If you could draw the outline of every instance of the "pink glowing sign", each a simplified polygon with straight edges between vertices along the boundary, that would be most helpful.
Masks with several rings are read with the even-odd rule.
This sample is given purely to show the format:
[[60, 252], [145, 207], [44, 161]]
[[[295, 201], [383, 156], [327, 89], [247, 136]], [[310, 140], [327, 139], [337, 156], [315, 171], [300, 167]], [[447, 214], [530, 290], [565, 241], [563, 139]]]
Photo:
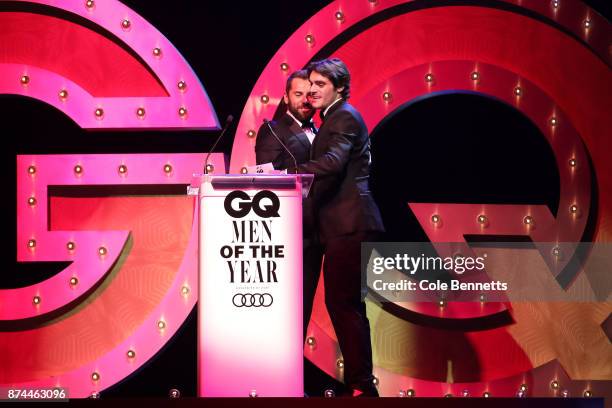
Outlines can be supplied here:
[[[102, 35], [70, 19], [32, 12], [0, 12], [0, 72], [0, 93], [22, 95], [43, 101], [63, 112], [81, 127], [87, 129], [169, 129], [217, 129], [219, 125], [214, 109], [199, 79], [178, 51], [165, 36], [135, 12], [117, 0], [93, 2], [90, 8], [85, 1], [41, 0], [31, 2], [57, 9], [62, 17], [67, 12], [92, 22], [107, 34]], [[37, 37], [36, 43], [32, 45], [31, 36]], [[60, 32], [62, 43], [56, 43]]]

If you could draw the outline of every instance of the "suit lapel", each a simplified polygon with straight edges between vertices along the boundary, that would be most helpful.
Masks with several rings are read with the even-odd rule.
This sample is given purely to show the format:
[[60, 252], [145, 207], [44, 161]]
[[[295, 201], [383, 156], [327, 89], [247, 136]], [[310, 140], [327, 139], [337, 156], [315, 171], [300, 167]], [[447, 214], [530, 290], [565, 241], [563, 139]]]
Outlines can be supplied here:
[[293, 133], [299, 142], [307, 149], [311, 149], [311, 143], [303, 129], [294, 121], [296, 120], [292, 120], [292, 125], [291, 123], [290, 129]]
[[[322, 121], [321, 125], [317, 133], [317, 137], [315, 137], [310, 153], [310, 157], [312, 160], [315, 151], [320, 141], [327, 133], [325, 127], [326, 120], [337, 110], [344, 105], [345, 105], [346, 101], [342, 100], [334, 104], [328, 111], [323, 118], [322, 110], [320, 114]], [[321, 137], [318, 136], [321, 135]]]

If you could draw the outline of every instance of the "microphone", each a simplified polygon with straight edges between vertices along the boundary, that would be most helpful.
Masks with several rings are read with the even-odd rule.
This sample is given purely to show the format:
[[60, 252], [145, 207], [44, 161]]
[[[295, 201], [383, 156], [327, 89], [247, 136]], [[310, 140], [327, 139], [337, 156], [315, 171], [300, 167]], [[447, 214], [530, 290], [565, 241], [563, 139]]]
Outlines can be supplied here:
[[220, 134], [211, 148], [205, 159], [204, 172], [204, 174], [208, 174], [207, 168], [209, 159], [211, 154], [233, 121], [234, 117], [230, 114], [231, 115], [228, 115], [226, 119], [225, 124]]
[[266, 124], [270, 130], [272, 134], [285, 150], [290, 156], [292, 159], [294, 163], [296, 171], [296, 175], [297, 173], [297, 167], [298, 169], [297, 161], [295, 157], [292, 153], [286, 146], [274, 131], [271, 125], [270, 121], [264, 118], [263, 120], [264, 124]]

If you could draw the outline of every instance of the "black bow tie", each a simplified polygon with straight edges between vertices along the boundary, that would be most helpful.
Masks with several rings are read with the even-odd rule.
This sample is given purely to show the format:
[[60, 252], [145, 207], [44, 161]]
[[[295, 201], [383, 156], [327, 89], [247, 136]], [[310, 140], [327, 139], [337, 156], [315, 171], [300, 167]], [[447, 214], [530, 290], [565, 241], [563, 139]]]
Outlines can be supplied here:
[[309, 129], [314, 133], [318, 132], [313, 122], [312, 121], [302, 122], [302, 129], [306, 130]]

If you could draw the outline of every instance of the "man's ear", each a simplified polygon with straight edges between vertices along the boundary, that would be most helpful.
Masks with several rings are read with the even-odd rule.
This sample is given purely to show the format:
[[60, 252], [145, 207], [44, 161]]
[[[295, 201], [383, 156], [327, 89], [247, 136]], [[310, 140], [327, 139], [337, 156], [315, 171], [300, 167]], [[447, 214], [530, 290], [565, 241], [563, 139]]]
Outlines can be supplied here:
[[287, 94], [285, 93], [283, 96], [283, 100], [286, 106], [287, 105], [288, 105], [289, 102]]
[[336, 88], [336, 92], [339, 94], [341, 94], [345, 88], [344, 89], [344, 85], [343, 87]]

